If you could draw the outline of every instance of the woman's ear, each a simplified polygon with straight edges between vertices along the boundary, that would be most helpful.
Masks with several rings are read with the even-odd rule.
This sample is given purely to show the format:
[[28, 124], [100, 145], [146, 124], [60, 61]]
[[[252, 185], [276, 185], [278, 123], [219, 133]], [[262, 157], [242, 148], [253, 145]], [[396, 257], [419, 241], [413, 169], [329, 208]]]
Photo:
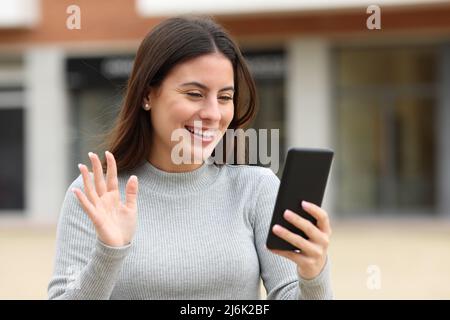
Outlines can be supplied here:
[[144, 98], [142, 103], [142, 107], [144, 110], [149, 111], [151, 108], [152, 107], [151, 102], [151, 98], [150, 91]]
[[151, 100], [151, 91], [149, 90], [145, 96], [143, 100], [143, 104], [145, 105], [146, 103], [149, 104], [150, 104]]
[[159, 89], [160, 91], [160, 87], [149, 87], [145, 96], [145, 97], [143, 102], [145, 106], [145, 102], [146, 103], [150, 105], [156, 100], [156, 97], [160, 94]]
[[155, 89], [149, 87], [147, 90], [147, 92], [144, 97], [142, 103], [142, 107], [147, 111], [151, 109], [152, 105], [154, 99], [153, 98]]

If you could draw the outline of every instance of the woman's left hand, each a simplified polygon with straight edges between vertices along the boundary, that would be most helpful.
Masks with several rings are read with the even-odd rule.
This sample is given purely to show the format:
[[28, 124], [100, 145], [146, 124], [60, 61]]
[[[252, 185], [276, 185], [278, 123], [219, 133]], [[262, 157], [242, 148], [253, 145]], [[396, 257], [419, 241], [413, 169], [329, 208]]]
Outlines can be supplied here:
[[314, 217], [317, 221], [317, 227], [308, 220], [289, 210], [284, 211], [284, 218], [295, 227], [303, 231], [309, 237], [309, 241], [298, 235], [279, 225], [275, 225], [272, 230], [274, 234], [288, 242], [300, 250], [300, 253], [293, 251], [269, 249], [272, 252], [289, 259], [296, 263], [299, 275], [304, 279], [309, 280], [318, 276], [324, 267], [327, 259], [327, 253], [330, 237], [332, 232], [327, 212], [318, 206], [303, 200], [302, 205], [303, 209]]

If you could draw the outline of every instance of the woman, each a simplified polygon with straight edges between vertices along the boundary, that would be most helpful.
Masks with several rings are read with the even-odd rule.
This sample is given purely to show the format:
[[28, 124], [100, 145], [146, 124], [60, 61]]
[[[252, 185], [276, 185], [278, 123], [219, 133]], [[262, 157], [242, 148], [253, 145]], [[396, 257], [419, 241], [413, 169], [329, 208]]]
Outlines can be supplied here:
[[[299, 248], [302, 252], [271, 251], [264, 247], [280, 180], [270, 169], [256, 166], [211, 163], [210, 156], [216, 154], [218, 142], [224, 140], [228, 129], [243, 128], [255, 115], [255, 90], [254, 83], [239, 49], [223, 29], [210, 18], [184, 16], [164, 20], [148, 34], [139, 47], [128, 84], [126, 98], [111, 136], [103, 164], [97, 154], [89, 153], [93, 178], [86, 165], [79, 165], [81, 174], [71, 185], [65, 196], [59, 219], [54, 273], [48, 287], [49, 299], [259, 299], [261, 277], [269, 299], [332, 299], [327, 249], [331, 230], [326, 212], [313, 204], [304, 204], [304, 209], [318, 219], [318, 227], [287, 211], [285, 218], [296, 227], [304, 230], [310, 239], [306, 240], [280, 227], [273, 229], [274, 233]], [[177, 149], [194, 161], [180, 161]], [[175, 131], [185, 138], [179, 143], [172, 138]], [[103, 174], [106, 168], [106, 182]]]

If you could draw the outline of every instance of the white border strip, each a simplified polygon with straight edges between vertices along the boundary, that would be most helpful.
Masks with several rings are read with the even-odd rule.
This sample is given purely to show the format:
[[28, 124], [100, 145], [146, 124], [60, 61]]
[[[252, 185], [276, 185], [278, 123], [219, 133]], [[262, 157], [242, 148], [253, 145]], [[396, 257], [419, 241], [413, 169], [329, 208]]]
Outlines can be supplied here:
[[144, 0], [136, 0], [136, 9], [139, 15], [146, 17], [169, 16], [188, 13], [197, 14], [226, 14], [267, 13], [294, 11], [328, 10], [337, 9], [367, 8], [370, 5], [389, 6], [427, 5], [443, 3], [450, 3], [450, 0], [244, 0], [246, 1], [238, 0], [214, 1], [208, 0], [170, 0], [166, 1]]
[[36, 25], [40, 17], [40, 0], [1, 0], [0, 5], [0, 29], [5, 28], [30, 28]]

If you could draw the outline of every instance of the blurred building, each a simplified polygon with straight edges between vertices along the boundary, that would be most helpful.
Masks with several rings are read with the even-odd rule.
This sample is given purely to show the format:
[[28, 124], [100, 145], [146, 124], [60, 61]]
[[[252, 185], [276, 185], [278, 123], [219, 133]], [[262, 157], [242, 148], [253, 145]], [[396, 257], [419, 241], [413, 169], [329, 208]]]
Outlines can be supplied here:
[[[209, 1], [89, 0], [2, 0], [0, 7], [0, 218], [52, 223], [56, 221], [65, 192], [69, 184], [78, 174], [77, 162], [88, 163], [88, 151], [97, 152], [98, 135], [111, 126], [119, 108], [136, 49], [145, 34], [165, 17], [187, 12], [212, 14], [237, 39], [255, 77], [260, 103], [260, 113], [254, 123], [255, 128], [280, 129], [280, 162], [284, 161], [285, 151], [292, 146], [329, 147], [337, 151], [325, 205], [335, 217], [443, 217], [450, 216], [450, 1], [377, 1], [381, 12], [381, 29], [369, 30], [366, 23], [371, 14], [365, 11], [372, 1], [335, 0], [331, 1], [256, 1], [227, 1], [225, 5]], [[71, 29], [78, 14], [80, 29]]]

